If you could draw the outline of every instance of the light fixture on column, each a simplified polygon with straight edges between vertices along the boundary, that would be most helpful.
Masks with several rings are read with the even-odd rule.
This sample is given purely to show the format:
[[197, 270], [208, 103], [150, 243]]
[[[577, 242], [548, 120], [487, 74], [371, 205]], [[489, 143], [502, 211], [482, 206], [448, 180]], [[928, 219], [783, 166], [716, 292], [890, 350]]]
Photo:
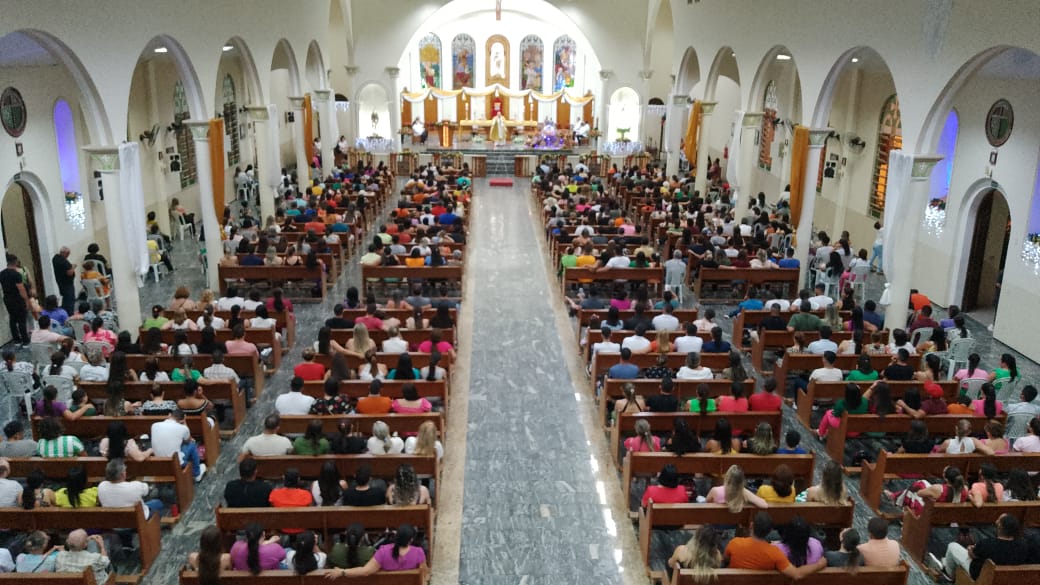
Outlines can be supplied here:
[[851, 60], [852, 63], [857, 63], [859, 62], [859, 58], [857, 57], [853, 57]]

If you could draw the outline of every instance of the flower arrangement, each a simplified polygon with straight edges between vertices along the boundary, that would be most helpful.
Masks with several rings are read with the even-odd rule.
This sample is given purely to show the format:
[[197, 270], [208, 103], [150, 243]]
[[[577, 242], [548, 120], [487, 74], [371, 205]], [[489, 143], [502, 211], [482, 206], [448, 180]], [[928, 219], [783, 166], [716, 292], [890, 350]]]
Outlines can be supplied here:
[[597, 128], [594, 128], [589, 131], [588, 136], [591, 139], [600, 138], [602, 135], [601, 131]]
[[70, 192], [65, 192], [64, 196], [66, 201], [71, 203], [76, 201], [82, 197], [81, 193], [77, 192], [69, 191]]

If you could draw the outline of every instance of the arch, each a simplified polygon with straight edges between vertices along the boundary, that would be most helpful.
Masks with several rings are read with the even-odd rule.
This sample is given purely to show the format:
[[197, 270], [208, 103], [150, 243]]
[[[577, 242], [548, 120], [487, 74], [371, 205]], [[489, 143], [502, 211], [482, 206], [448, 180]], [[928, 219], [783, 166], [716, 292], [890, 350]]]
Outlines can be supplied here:
[[[763, 110], [766, 88], [770, 81], [776, 82], [782, 71], [776, 71], [779, 65], [793, 67], [794, 94], [796, 97], [789, 106], [790, 112], [780, 112], [796, 123], [800, 123], [802, 115], [800, 78], [796, 61], [791, 51], [785, 45], [775, 45], [765, 54], [758, 67], [751, 86], [746, 110], [756, 112]], [[780, 55], [788, 55], [790, 59], [780, 60], [776, 57]]]
[[[266, 103], [264, 94], [257, 67], [251, 51], [245, 41], [240, 36], [233, 36], [224, 43], [224, 47], [228, 46], [232, 47], [232, 51], [237, 52], [244, 78], [247, 85], [247, 93], [249, 98], [253, 104], [261, 104]], [[218, 89], [222, 80], [218, 79], [216, 81]]]
[[[1011, 201], [1005, 188], [998, 182], [986, 177], [982, 177], [971, 183], [956, 208], [956, 222], [952, 229], [954, 234], [967, 235], [974, 229], [979, 208], [987, 194], [992, 191], [999, 193], [1007, 203], [1009, 210], [1011, 209]], [[971, 248], [973, 237], [954, 238], [957, 243], [950, 247], [953, 255], [950, 274], [949, 303], [960, 304], [960, 298], [963, 294], [971, 252]], [[946, 216], [949, 218], [949, 208]], [[1013, 212], [1010, 217], [1015, 218]]]
[[307, 80], [312, 90], [328, 89], [327, 72], [324, 62], [324, 58], [320, 47], [316, 39], [309, 42], [305, 66]]
[[680, 62], [676, 77], [674, 94], [690, 96], [689, 95], [693, 88], [700, 80], [700, 71], [698, 57], [696, 51], [693, 47], [687, 47]]
[[[378, 82], [369, 82], [362, 85], [358, 90], [355, 96], [356, 111], [358, 118], [358, 137], [377, 134], [385, 138], [389, 137], [393, 127], [390, 105], [391, 93], [386, 86]], [[372, 113], [378, 115], [378, 122], [373, 122]]]
[[63, 65], [73, 79], [80, 92], [79, 106], [82, 108], [87, 129], [90, 135], [90, 142], [101, 144], [110, 144], [114, 143], [110, 122], [95, 83], [77, 56], [66, 44], [50, 33], [35, 29], [21, 29], [8, 34], [20, 33], [28, 37], [40, 45], [54, 58]]
[[641, 116], [640, 107], [642, 101], [638, 91], [631, 87], [626, 86], [616, 89], [611, 95], [609, 101], [608, 131], [606, 135], [606, 141], [612, 141], [620, 139], [619, 128], [626, 129], [625, 138], [629, 140], [639, 140]]
[[302, 92], [298, 67], [294, 50], [288, 40], [282, 38], [277, 43], [272, 55], [270, 70], [283, 69], [287, 69], [289, 80], [289, 89], [292, 96], [300, 96]]
[[[840, 55], [830, 69], [825, 79], [815, 105], [811, 119], [811, 126], [817, 128], [827, 127], [838, 83], [844, 73], [851, 67], [863, 62], [870, 61], [876, 65], [882, 66], [895, 87], [895, 80], [887, 63], [877, 51], [868, 46], [856, 46], [847, 50]], [[896, 88], [895, 94], [898, 95], [898, 88]]]
[[[37, 243], [41, 266], [37, 267], [37, 271], [42, 273], [42, 281], [47, 289], [56, 292], [52, 263], [49, 261], [57, 251], [55, 244], [56, 238], [56, 229], [48, 194], [43, 182], [39, 176], [31, 172], [20, 172], [11, 177], [0, 192], [0, 206], [3, 202], [2, 198], [15, 183], [19, 184], [26, 189], [32, 202], [36, 226]], [[7, 247], [6, 242], [0, 242], [6, 251]]]
[[725, 75], [736, 83], [739, 88], [740, 82], [739, 70], [736, 62], [735, 53], [732, 48], [728, 46], [723, 46], [716, 54], [708, 74], [704, 95], [704, 100], [710, 102], [715, 100], [718, 77], [727, 73], [731, 73], [731, 75]]
[[[205, 105], [204, 94], [197, 74], [189, 56], [181, 44], [171, 36], [163, 34], [152, 38], [146, 45], [138, 59], [136, 67], [147, 57], [157, 49], [164, 48], [172, 60], [181, 82], [184, 86], [185, 97], [191, 117], [196, 120], [204, 120], [210, 118]], [[128, 99], [133, 97], [128, 95]]]

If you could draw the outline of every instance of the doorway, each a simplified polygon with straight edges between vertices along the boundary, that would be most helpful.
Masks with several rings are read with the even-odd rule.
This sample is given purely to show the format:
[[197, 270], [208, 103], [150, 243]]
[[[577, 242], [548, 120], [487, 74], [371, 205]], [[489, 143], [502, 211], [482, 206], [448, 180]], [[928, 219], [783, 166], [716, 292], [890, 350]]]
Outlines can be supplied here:
[[981, 321], [992, 323], [995, 316], [999, 295], [998, 285], [1002, 279], [1008, 251], [1011, 226], [1009, 207], [1003, 194], [994, 188], [982, 195], [976, 214], [973, 230], [963, 295], [961, 306], [963, 311], [981, 313]]
[[16, 255], [29, 274], [32, 287], [31, 294], [35, 295], [42, 303], [44, 287], [43, 266], [38, 242], [37, 225], [34, 206], [29, 192], [19, 181], [14, 181], [10, 185], [0, 204], [0, 232], [7, 252]]

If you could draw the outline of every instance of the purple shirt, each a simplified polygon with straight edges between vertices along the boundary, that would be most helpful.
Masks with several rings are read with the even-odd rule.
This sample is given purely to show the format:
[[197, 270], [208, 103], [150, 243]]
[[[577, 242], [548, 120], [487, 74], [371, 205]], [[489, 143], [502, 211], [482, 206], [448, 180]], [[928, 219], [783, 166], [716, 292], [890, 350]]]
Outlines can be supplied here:
[[[56, 400], [51, 402], [51, 407], [53, 414], [52, 416], [61, 416], [67, 409], [66, 404]], [[46, 416], [44, 410], [44, 399], [39, 399], [34, 406], [34, 413], [39, 416]]]
[[[808, 549], [805, 564], [812, 564], [818, 562], [823, 555], [823, 547], [820, 541], [816, 538], [810, 537], [808, 541]], [[771, 543], [775, 546], [780, 549], [790, 561], [790, 550], [788, 546], [781, 542], [778, 541]]]
[[[285, 549], [280, 545], [276, 543], [270, 543], [259, 545], [259, 558], [261, 570], [273, 570], [278, 569], [281, 562], [286, 556]], [[230, 551], [232, 566], [235, 570], [249, 570], [247, 562], [248, 554], [248, 546], [246, 542], [241, 540], [234, 543]]]
[[401, 555], [395, 560], [392, 555], [394, 544], [387, 544], [380, 547], [375, 553], [373, 558], [377, 561], [382, 571], [404, 571], [417, 569], [424, 563], [426, 559], [424, 551], [421, 547], [412, 545], [405, 554]]

